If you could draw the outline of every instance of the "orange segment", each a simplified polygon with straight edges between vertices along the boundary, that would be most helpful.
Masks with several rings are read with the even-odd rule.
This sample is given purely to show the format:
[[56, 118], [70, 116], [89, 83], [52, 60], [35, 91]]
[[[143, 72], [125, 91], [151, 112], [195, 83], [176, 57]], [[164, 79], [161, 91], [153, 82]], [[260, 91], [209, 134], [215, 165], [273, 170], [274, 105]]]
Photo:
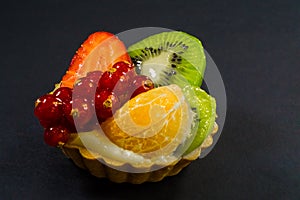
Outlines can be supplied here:
[[189, 112], [189, 108], [180, 89], [177, 85], [170, 85], [168, 86], [156, 88], [137, 96], [129, 101], [115, 113], [114, 117], [110, 118], [101, 124], [102, 129], [108, 138], [114, 143], [123, 149], [130, 150], [136, 153], [151, 153], [157, 151], [164, 154], [168, 154], [174, 151], [178, 146], [190, 132], [189, 126], [190, 128], [191, 118]]
[[111, 67], [115, 63], [119, 61], [126, 61], [131, 63], [131, 60], [127, 52], [125, 45], [114, 35], [110, 33], [106, 32], [95, 32], [88, 37], [76, 52], [71, 62], [68, 70], [63, 77], [61, 82], [61, 86], [69, 87], [72, 88], [75, 81], [79, 78], [85, 76], [89, 72], [98, 70], [105, 71]]

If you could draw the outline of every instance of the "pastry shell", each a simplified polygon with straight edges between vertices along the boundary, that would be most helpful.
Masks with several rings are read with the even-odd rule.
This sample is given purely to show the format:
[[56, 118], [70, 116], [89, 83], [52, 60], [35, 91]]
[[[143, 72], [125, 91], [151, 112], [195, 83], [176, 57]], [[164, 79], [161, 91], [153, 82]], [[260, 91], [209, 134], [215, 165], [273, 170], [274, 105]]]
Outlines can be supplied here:
[[[141, 173], [131, 173], [117, 170], [99, 161], [99, 159], [113, 166], [132, 167], [130, 164], [126, 163], [115, 162], [106, 158], [101, 157], [101, 155], [97, 158], [93, 155], [86, 149], [80, 146], [72, 145], [72, 142], [64, 144], [60, 147], [65, 155], [72, 160], [79, 167], [83, 169], [87, 170], [93, 175], [100, 178], [108, 178], [110, 181], [118, 183], [127, 182], [135, 184], [139, 184], [145, 182], [157, 182], [163, 179], [168, 176], [173, 176], [177, 174], [184, 168], [199, 157], [202, 151], [207, 148], [213, 144], [213, 135], [218, 131], [218, 126], [215, 122], [212, 132], [207, 137], [202, 144], [202, 145], [190, 153], [186, 155], [167, 166], [161, 168], [157, 170]], [[77, 134], [72, 134], [70, 140], [74, 140], [78, 138]]]

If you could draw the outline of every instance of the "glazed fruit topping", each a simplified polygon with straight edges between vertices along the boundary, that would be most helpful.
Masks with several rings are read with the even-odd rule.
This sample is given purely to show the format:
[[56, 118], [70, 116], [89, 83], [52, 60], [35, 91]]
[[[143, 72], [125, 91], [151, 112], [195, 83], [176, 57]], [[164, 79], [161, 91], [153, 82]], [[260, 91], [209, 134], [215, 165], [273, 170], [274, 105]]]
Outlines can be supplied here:
[[45, 129], [44, 134], [44, 139], [45, 143], [51, 146], [58, 146], [60, 142], [61, 143], [66, 143], [68, 140], [70, 131], [69, 133], [69, 130], [67, 128], [61, 125], [56, 126], [50, 127]]
[[102, 77], [100, 78], [98, 86], [102, 89], [107, 90], [108, 90], [112, 91], [122, 75], [122, 73], [121, 73], [114, 68], [112, 68], [107, 71], [103, 73]]
[[118, 37], [110, 33], [106, 32], [95, 32], [88, 37], [82, 44], [73, 57], [69, 67], [60, 84], [61, 87], [68, 87], [73, 88], [75, 82], [80, 78], [86, 76], [88, 72], [95, 71], [105, 71], [112, 67], [111, 65], [119, 61], [125, 61], [131, 64], [131, 59], [127, 52], [126, 48], [122, 41], [120, 41]]
[[47, 94], [37, 99], [35, 107], [34, 113], [44, 126], [46, 126], [54, 124], [58, 122], [62, 114], [62, 101], [54, 96], [55, 95]]
[[148, 77], [144, 75], [139, 75], [135, 77], [134, 78], [134, 79], [131, 86], [131, 89], [133, 92], [131, 96], [131, 98], [133, 98], [139, 94], [146, 92], [154, 88], [154, 84], [152, 80]]
[[114, 64], [112, 68], [114, 68], [123, 73], [123, 74], [127, 74], [126, 73], [134, 68], [132, 64], [125, 62], [118, 62]]
[[62, 87], [58, 88], [51, 94], [47, 94], [41, 97], [37, 100], [34, 112], [41, 124], [45, 129], [45, 142], [52, 146], [56, 146], [60, 143], [65, 143], [67, 140], [67, 135], [72, 132], [73, 133], [92, 130], [96, 126], [113, 116], [114, 113], [128, 101], [138, 95], [154, 88], [154, 85], [151, 79], [143, 75], [137, 75], [133, 69], [133, 65], [126, 61], [115, 63], [111, 68], [103, 72], [99, 71], [92, 71], [87, 73], [85, 77], [82, 77], [77, 80], [72, 89], [68, 87]]
[[53, 96], [63, 102], [63, 103], [68, 102], [72, 100], [72, 89], [71, 89], [67, 87], [61, 87], [56, 90], [55, 91], [53, 94]]
[[72, 117], [70, 122], [71, 124], [73, 120], [72, 119], [73, 118], [75, 122], [77, 129], [78, 127], [81, 131], [82, 130], [86, 127], [83, 127], [92, 119], [93, 113], [93, 108], [91, 103], [88, 99], [82, 98], [78, 98], [74, 99], [72, 108], [71, 113], [71, 115]]
[[91, 82], [96, 83], [96, 85], [99, 81], [99, 80], [101, 77], [103, 73], [102, 71], [94, 71], [87, 73], [87, 76], [86, 76], [90, 81]]
[[87, 77], [82, 77], [84, 78], [80, 78], [76, 83], [74, 87], [74, 96], [76, 97], [83, 98], [92, 99], [95, 93], [97, 86], [97, 82], [96, 84], [92, 78], [92, 80]]
[[116, 96], [114, 92], [107, 90], [102, 90], [98, 89], [95, 98], [95, 106], [97, 117], [100, 122], [104, 121], [108, 118], [113, 116], [113, 112], [117, 110], [121, 105], [121, 104], [118, 97]]

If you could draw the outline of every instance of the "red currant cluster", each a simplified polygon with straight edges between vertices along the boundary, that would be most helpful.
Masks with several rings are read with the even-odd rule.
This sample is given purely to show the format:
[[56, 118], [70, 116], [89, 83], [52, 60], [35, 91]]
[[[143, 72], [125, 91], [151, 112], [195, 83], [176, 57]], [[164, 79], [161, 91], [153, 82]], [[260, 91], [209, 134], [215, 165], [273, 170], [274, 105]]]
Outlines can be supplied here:
[[[36, 102], [34, 113], [40, 121], [41, 125], [45, 128], [44, 137], [45, 142], [51, 146], [56, 146], [60, 143], [66, 143], [69, 137], [69, 133], [73, 133], [91, 130], [100, 123], [113, 116], [113, 113], [129, 100], [141, 93], [145, 92], [154, 88], [154, 84], [147, 76], [141, 75], [137, 75], [131, 64], [124, 62], [117, 62], [112, 68], [105, 72], [97, 71], [89, 72], [86, 76], [79, 79], [76, 82], [73, 89], [66, 87], [61, 87], [57, 89], [51, 94], [47, 94], [39, 98]], [[92, 114], [96, 111], [96, 115]]]

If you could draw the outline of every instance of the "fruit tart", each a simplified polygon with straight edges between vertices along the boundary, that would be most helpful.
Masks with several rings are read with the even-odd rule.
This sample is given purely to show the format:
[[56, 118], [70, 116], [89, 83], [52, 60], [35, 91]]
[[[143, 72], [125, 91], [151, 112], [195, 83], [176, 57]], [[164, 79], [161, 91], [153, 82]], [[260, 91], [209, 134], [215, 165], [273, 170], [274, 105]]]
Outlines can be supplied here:
[[203, 150], [212, 144], [212, 135], [217, 132], [218, 127], [215, 121], [216, 115], [216, 104], [215, 99], [200, 88], [206, 64], [204, 50], [200, 41], [196, 38], [186, 33], [178, 31], [172, 31], [152, 35], [126, 48], [123, 42], [116, 36], [107, 32], [95, 32], [88, 37], [76, 52], [65, 75], [52, 91], [38, 98], [35, 103], [34, 113], [44, 128], [44, 142], [50, 146], [59, 147], [68, 158], [72, 159], [77, 166], [87, 170], [95, 176], [107, 178], [114, 182], [142, 183], [148, 181], [153, 182], [161, 180], [165, 177], [175, 175], [190, 163], [198, 158]]

